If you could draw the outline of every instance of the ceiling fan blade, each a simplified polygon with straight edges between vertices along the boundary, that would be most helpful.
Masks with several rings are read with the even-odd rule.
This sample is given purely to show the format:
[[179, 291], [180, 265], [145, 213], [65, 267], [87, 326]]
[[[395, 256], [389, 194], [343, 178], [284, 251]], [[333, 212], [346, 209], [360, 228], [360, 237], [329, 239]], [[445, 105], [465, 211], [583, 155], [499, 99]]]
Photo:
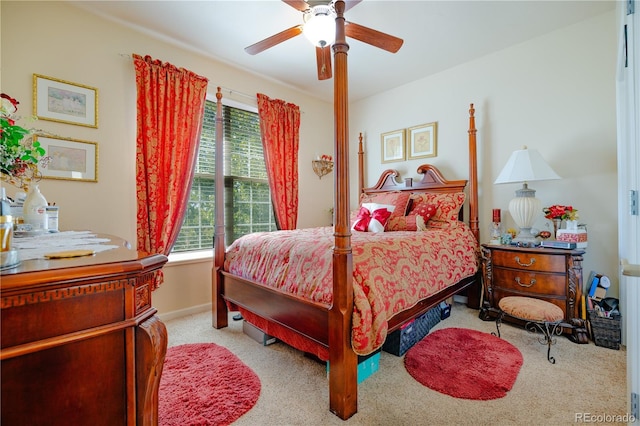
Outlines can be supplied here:
[[346, 22], [345, 29], [345, 35], [349, 37], [393, 53], [397, 52], [403, 44], [403, 40], [394, 36], [384, 33], [350, 22]]
[[318, 80], [324, 80], [332, 78], [331, 50], [331, 46], [325, 46], [323, 47], [316, 47], [317, 68], [318, 76]]
[[363, 0], [345, 0], [345, 11], [347, 11], [362, 1]]
[[265, 39], [245, 48], [246, 52], [252, 55], [254, 55], [274, 46], [285, 41], [294, 37], [302, 33], [303, 25], [297, 25], [274, 35]]
[[307, 1], [299, 0], [281, 0], [290, 6], [298, 10], [303, 12], [311, 8], [306, 2]]

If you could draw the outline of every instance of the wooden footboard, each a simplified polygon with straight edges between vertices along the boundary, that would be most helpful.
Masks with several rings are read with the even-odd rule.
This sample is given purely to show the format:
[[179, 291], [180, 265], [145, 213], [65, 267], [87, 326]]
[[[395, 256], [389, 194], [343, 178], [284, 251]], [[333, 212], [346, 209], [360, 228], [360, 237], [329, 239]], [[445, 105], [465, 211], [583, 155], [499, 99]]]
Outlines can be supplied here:
[[[232, 311], [242, 308], [273, 324], [277, 324], [327, 349], [329, 348], [328, 334], [329, 324], [328, 315], [329, 311], [326, 307], [299, 299], [252, 281], [222, 271], [224, 286], [223, 297]], [[389, 332], [398, 329], [407, 322], [421, 315], [448, 298], [466, 289], [478, 280], [478, 273], [461, 281], [421, 301], [413, 307], [396, 315], [390, 319], [388, 324]], [[287, 342], [286, 337], [276, 336]]]
[[328, 308], [298, 299], [260, 284], [223, 272], [222, 274], [225, 286], [224, 299], [234, 307], [241, 307], [268, 321], [278, 324], [307, 338], [323, 346], [328, 348]]

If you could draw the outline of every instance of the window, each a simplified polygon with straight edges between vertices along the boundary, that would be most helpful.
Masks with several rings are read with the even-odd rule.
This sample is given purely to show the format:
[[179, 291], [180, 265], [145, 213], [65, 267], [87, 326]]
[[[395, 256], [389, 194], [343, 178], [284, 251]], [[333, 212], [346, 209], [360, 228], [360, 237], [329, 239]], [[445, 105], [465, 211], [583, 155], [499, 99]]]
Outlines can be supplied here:
[[[224, 160], [225, 190], [225, 227], [226, 245], [230, 243], [241, 236], [252, 232], [276, 230], [275, 218], [273, 213], [260, 134], [258, 113], [238, 106], [223, 105], [223, 118], [225, 155]], [[181, 252], [213, 248], [215, 209], [215, 131], [216, 103], [207, 99], [206, 103], [196, 169], [186, 213], [178, 238], [171, 252]]]

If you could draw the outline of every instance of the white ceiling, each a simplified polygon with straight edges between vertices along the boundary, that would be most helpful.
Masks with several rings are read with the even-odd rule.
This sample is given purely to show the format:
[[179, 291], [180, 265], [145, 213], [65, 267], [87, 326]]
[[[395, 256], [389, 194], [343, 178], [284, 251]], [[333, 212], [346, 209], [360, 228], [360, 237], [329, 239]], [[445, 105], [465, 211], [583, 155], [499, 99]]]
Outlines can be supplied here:
[[[557, 1], [481, 1], [397, 1], [365, 0], [345, 13], [346, 20], [402, 38], [405, 42], [399, 52], [392, 54], [353, 39], [347, 39], [350, 49], [348, 53], [349, 93], [351, 102], [407, 83], [605, 12], [615, 8], [615, 0]], [[284, 83], [329, 102], [333, 99], [333, 80], [317, 81], [315, 48], [301, 34], [252, 57], [244, 51], [245, 47], [302, 22], [302, 13], [281, 1], [272, 0], [252, 1], [70, 1], [74, 5], [223, 62]]]

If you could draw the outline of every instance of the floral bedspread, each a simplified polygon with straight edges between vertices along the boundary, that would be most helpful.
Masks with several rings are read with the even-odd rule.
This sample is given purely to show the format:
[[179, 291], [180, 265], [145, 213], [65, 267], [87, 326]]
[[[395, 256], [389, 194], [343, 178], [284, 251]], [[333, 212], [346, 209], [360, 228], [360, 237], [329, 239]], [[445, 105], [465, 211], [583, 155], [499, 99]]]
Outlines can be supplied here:
[[[452, 229], [433, 229], [421, 232], [409, 231], [386, 232], [382, 233], [352, 232], [354, 302], [352, 344], [354, 351], [362, 356], [381, 348], [387, 334], [387, 321], [396, 314], [413, 306], [419, 301], [475, 273], [478, 267], [477, 256], [478, 245], [467, 225], [461, 222]], [[256, 233], [245, 236], [235, 241], [227, 250], [224, 269], [236, 275], [259, 282], [291, 294], [329, 307], [332, 302], [332, 251], [334, 244], [333, 227], [323, 227], [296, 230]]]

